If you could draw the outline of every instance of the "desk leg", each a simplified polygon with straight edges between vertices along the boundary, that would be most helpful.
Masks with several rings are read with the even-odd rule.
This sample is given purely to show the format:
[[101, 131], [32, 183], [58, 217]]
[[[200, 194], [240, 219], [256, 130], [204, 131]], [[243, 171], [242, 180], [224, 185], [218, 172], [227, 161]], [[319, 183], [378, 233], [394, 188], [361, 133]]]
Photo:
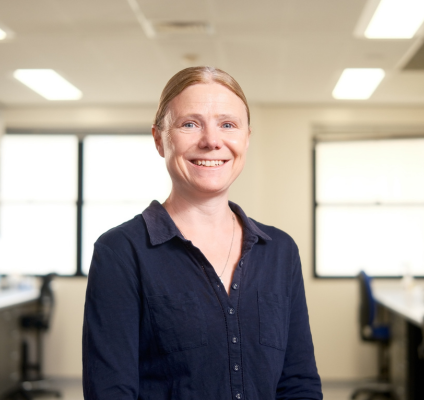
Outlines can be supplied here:
[[404, 319], [396, 314], [391, 314], [390, 318], [391, 334], [392, 337], [390, 345], [390, 366], [391, 380], [393, 384], [399, 400], [409, 400], [407, 396], [408, 395], [407, 390], [407, 346], [406, 347], [407, 339], [407, 325]]
[[392, 338], [390, 347], [391, 369], [391, 380], [395, 388], [395, 390], [400, 400], [424, 400], [424, 361], [418, 358], [417, 348], [421, 341], [421, 330], [416, 326], [408, 322], [403, 318], [396, 314], [391, 314], [391, 321]]
[[422, 336], [421, 329], [411, 323], [407, 323], [407, 346], [408, 374], [408, 387], [409, 399], [413, 400], [424, 399], [424, 360], [418, 358], [418, 347], [422, 340]]

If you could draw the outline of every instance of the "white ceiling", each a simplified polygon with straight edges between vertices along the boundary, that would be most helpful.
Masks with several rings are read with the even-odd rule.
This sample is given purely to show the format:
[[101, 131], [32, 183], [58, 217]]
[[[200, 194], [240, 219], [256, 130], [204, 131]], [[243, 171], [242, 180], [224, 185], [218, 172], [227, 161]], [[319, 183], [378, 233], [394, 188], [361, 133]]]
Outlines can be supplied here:
[[0, 22], [16, 33], [14, 40], [0, 42], [0, 103], [7, 107], [28, 104], [40, 105], [49, 103], [13, 78], [13, 70], [20, 68], [53, 68], [84, 92], [84, 96], [77, 104], [130, 104], [157, 103], [161, 90], [166, 82], [173, 74], [188, 65], [183, 62], [184, 55], [198, 55], [196, 64], [211, 65], [224, 69], [238, 79], [251, 103], [345, 103], [332, 98], [331, 93], [343, 69], [349, 67], [380, 67], [386, 70], [386, 77], [367, 103], [390, 104], [424, 104], [424, 71], [402, 71], [403, 66], [413, 54], [413, 50], [421, 43], [421, 38], [406, 40], [367, 40], [354, 37], [353, 33], [367, 0], [136, 0], [144, 16], [152, 23], [175, 21], [199, 21], [209, 23], [213, 29], [213, 34], [196, 34], [158, 35], [151, 39], [146, 36], [127, 0], [2, 0], [0, 4]]

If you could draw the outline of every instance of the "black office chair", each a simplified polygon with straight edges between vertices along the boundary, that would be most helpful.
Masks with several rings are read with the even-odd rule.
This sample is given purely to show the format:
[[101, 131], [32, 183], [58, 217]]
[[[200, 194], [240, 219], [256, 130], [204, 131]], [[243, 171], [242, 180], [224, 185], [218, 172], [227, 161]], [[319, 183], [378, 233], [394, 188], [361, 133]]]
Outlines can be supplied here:
[[37, 308], [35, 312], [21, 317], [21, 327], [23, 331], [35, 333], [35, 350], [36, 358], [35, 362], [30, 362], [29, 351], [29, 345], [27, 340], [23, 340], [22, 344], [21, 361], [21, 379], [18, 388], [6, 396], [5, 399], [20, 399], [31, 400], [35, 397], [40, 396], [47, 396], [62, 397], [59, 391], [50, 389], [48, 384], [45, 380], [42, 371], [42, 361], [43, 347], [42, 334], [49, 329], [54, 306], [54, 295], [51, 287], [51, 283], [56, 274], [48, 274], [42, 278], [42, 283], [40, 291], [40, 295], [37, 302]]
[[375, 398], [384, 396], [389, 399], [396, 399], [397, 397], [393, 388], [389, 381], [389, 358], [388, 354], [390, 337], [390, 330], [388, 325], [378, 323], [376, 318], [377, 306], [372, 292], [371, 279], [363, 270], [358, 276], [360, 292], [360, 304], [359, 313], [360, 331], [361, 339], [365, 341], [378, 343], [379, 360], [378, 364], [379, 370], [377, 381], [356, 389], [351, 396], [352, 400], [363, 394], [368, 396], [366, 400], [371, 400]]

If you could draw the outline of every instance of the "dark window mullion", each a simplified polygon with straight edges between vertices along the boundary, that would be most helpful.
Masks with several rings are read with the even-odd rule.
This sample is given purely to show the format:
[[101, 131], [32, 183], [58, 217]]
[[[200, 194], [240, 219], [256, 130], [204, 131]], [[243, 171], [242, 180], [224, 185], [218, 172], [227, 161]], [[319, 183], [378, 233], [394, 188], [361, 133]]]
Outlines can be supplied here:
[[77, 233], [76, 231], [77, 239], [77, 255], [76, 276], [83, 276], [82, 267], [82, 219], [83, 195], [83, 142], [81, 139], [78, 144], [78, 187], [77, 210]]

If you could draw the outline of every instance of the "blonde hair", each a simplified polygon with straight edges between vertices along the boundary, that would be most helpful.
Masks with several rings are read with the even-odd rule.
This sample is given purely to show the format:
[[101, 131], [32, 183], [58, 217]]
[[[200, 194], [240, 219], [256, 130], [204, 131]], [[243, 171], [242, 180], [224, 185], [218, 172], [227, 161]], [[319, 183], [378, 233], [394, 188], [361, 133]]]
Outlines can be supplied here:
[[240, 86], [234, 78], [227, 73], [217, 68], [206, 66], [198, 66], [184, 69], [175, 74], [167, 83], [162, 92], [159, 102], [159, 104], [154, 123], [161, 132], [164, 128], [163, 123], [168, 111], [168, 108], [171, 101], [185, 89], [190, 86], [197, 84], [217, 83], [222, 85], [231, 91], [241, 99], [245, 105], [248, 119], [248, 123], [250, 126], [250, 112], [247, 100]]

